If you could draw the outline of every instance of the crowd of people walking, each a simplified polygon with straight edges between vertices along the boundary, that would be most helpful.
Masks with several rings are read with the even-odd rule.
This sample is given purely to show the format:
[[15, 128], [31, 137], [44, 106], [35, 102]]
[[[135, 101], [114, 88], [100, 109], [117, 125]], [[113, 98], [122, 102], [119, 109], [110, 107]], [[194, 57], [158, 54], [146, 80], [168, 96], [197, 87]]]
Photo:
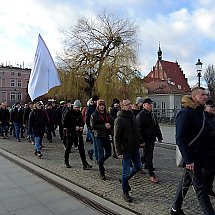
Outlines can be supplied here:
[[[110, 107], [107, 107], [106, 101], [94, 95], [83, 108], [80, 100], [70, 101], [60, 101], [58, 106], [52, 102], [45, 104], [42, 101], [32, 102], [22, 106], [18, 101], [13, 107], [9, 108], [6, 103], [1, 103], [0, 114], [0, 131], [3, 139], [9, 139], [9, 134], [19, 142], [25, 137], [32, 143], [32, 152], [39, 158], [43, 158], [43, 138], [45, 137], [50, 144], [58, 129], [60, 142], [62, 141], [64, 149], [64, 164], [65, 168], [71, 168], [70, 161], [70, 154], [72, 147], [79, 152], [83, 170], [89, 170], [93, 167], [87, 160], [84, 141], [91, 142], [91, 149], [87, 151], [90, 160], [94, 160], [98, 166], [99, 178], [105, 182], [106, 176], [105, 161], [111, 157], [122, 160], [122, 171], [120, 180], [122, 188], [122, 198], [127, 202], [132, 202], [132, 198], [129, 193], [132, 189], [128, 181], [140, 170], [143, 174], [147, 170], [149, 174], [149, 181], [154, 184], [159, 183], [159, 179], [155, 172], [155, 168], [153, 164], [153, 158], [155, 141], [163, 142], [162, 133], [156, 116], [153, 112], [153, 103], [152, 99], [148, 98], [137, 97], [135, 104], [131, 104], [129, 99], [120, 100], [115, 97]], [[174, 215], [185, 215], [181, 205], [191, 184], [194, 188], [200, 205], [205, 215], [215, 215], [214, 210], [211, 204], [209, 196], [214, 197], [213, 184], [215, 173], [215, 144], [214, 140], [215, 134], [215, 106], [212, 100], [208, 100], [204, 88], [196, 88], [192, 90], [191, 96], [186, 96], [182, 98], [182, 109], [178, 114], [176, 120], [176, 143], [180, 150], [185, 163], [183, 176], [178, 186], [170, 213]], [[198, 134], [205, 119], [204, 129], [191, 147], [188, 146], [190, 141]], [[86, 139], [85, 141], [83, 135], [84, 129], [86, 132]]]

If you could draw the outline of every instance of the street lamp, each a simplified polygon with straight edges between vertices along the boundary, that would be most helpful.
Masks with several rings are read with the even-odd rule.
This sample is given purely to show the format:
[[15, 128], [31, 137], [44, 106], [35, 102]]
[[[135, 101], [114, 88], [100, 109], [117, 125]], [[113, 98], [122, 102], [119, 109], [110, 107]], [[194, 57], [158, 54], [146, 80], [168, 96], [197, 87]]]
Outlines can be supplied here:
[[200, 81], [202, 68], [202, 64], [203, 64], [200, 60], [199, 58], [198, 61], [195, 65], [196, 65], [197, 74], [198, 80], [198, 87], [200, 87]]

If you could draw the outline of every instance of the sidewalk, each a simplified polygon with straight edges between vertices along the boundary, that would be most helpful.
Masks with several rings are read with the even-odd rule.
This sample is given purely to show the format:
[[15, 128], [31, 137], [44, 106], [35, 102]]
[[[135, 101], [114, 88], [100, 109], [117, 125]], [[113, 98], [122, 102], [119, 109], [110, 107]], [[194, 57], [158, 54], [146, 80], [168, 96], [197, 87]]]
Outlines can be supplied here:
[[[45, 148], [43, 159], [38, 159], [38, 157], [34, 156], [34, 150], [32, 145], [23, 139], [18, 143], [12, 138], [8, 140], [0, 139], [0, 148], [9, 152], [23, 159], [29, 163], [32, 163], [38, 166], [38, 168], [46, 170], [66, 180], [69, 184], [78, 186], [104, 200], [116, 204], [112, 208], [119, 207], [127, 209], [137, 214], [152, 215], [165, 215], [169, 214], [173, 197], [174, 196], [177, 184], [182, 174], [182, 170], [175, 167], [175, 153], [173, 144], [168, 148], [164, 147], [164, 143], [156, 144], [154, 156], [154, 165], [156, 169], [156, 175], [160, 178], [160, 183], [156, 185], [149, 182], [149, 174], [138, 174], [132, 179], [130, 184], [132, 189], [131, 194], [133, 198], [133, 203], [129, 204], [124, 201], [121, 196], [121, 186], [118, 180], [121, 174], [121, 165], [120, 160], [111, 158], [107, 160], [105, 166], [107, 174], [107, 180], [102, 182], [99, 178], [98, 166], [92, 161], [88, 162], [93, 165], [93, 170], [84, 171], [82, 168], [81, 161], [78, 152], [74, 150], [70, 155], [70, 162], [73, 168], [69, 169], [64, 167], [64, 148], [62, 143], [56, 136], [51, 144], [44, 141]], [[187, 196], [183, 207], [186, 214], [193, 215], [198, 215], [202, 214], [194, 192], [191, 188]], [[167, 142], [165, 137], [172, 137], [172, 141], [174, 140], [174, 128], [170, 127], [161, 128], [164, 133], [164, 141]], [[86, 143], [85, 147], [86, 151], [91, 147], [89, 143]], [[215, 208], [215, 200], [212, 199], [213, 205]], [[127, 215], [127, 213], [118, 213], [120, 214]], [[88, 194], [83, 195], [88, 198]]]
[[31, 173], [8, 160], [0, 156], [0, 215], [61, 215], [83, 214], [86, 215], [100, 215], [96, 211], [92, 209], [81, 203], [67, 194], [61, 191], [55, 187]]

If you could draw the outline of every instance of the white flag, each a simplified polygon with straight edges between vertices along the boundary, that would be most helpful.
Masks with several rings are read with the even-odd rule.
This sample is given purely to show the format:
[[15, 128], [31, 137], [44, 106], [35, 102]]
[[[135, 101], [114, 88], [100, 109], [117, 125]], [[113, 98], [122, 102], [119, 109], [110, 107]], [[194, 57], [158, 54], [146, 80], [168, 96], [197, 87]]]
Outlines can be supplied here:
[[36, 98], [47, 93], [53, 87], [61, 85], [61, 84], [57, 70], [51, 55], [47, 47], [40, 34], [39, 33], [38, 39], [38, 43], [36, 52], [34, 62], [33, 68], [31, 72], [28, 87], [28, 94], [29, 94], [32, 101]]

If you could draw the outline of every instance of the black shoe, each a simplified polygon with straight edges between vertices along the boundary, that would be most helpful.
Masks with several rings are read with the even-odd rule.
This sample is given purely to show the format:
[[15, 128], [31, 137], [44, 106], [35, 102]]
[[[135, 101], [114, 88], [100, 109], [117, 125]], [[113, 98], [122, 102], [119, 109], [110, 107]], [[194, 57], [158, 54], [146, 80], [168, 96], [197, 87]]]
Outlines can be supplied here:
[[36, 157], [37, 153], [37, 151], [36, 149], [34, 154], [35, 154]]
[[65, 164], [66, 169], [67, 168], [71, 168], [70, 164], [66, 163]]
[[[128, 185], [128, 191], [131, 191], [131, 188], [129, 184]], [[121, 177], [119, 180], [120, 183], [122, 183]]]
[[83, 169], [86, 170], [90, 170], [93, 166], [87, 163], [88, 164], [83, 165]]
[[104, 175], [100, 175], [100, 179], [104, 181], [106, 180], [106, 176]]
[[123, 195], [122, 196], [125, 201], [131, 203], [132, 201], [132, 199], [129, 195], [129, 193], [123, 193]]
[[211, 197], [215, 197], [215, 192], [213, 190], [209, 190], [211, 191], [208, 191], [208, 195]]
[[176, 210], [172, 208], [171, 211], [171, 215], [186, 215], [183, 211], [182, 209], [178, 210]]
[[91, 150], [89, 150], [88, 153], [90, 160], [93, 160], [93, 151]]
[[15, 140], [18, 142], [20, 142], [20, 139]]

